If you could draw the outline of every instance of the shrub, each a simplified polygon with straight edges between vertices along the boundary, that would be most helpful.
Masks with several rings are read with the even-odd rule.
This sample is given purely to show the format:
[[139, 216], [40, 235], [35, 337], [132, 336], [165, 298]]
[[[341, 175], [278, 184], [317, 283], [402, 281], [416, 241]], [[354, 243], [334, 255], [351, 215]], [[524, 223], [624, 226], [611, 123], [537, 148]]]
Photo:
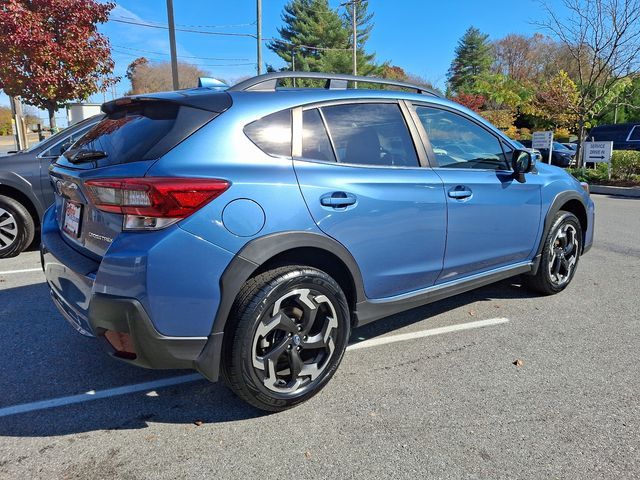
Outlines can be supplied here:
[[640, 175], [640, 151], [615, 150], [613, 153], [611, 161], [612, 163], [612, 177], [623, 180], [632, 180], [636, 178], [636, 176]]
[[578, 180], [578, 181], [590, 183], [599, 183], [608, 180], [608, 176], [607, 165], [604, 163], [599, 163], [595, 169], [587, 168], [569, 168], [566, 170]]

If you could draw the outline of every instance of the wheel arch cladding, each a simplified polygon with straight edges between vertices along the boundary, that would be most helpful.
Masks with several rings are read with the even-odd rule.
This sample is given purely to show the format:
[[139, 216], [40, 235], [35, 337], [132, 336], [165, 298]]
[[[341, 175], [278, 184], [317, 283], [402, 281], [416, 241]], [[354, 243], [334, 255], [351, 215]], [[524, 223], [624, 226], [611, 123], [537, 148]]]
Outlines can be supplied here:
[[579, 219], [582, 231], [582, 246], [584, 249], [584, 244], [585, 236], [588, 226], [587, 208], [582, 197], [578, 192], [570, 191], [566, 191], [560, 193], [556, 196], [547, 212], [544, 223], [544, 227], [536, 255], [539, 256], [542, 252], [544, 240], [552, 226], [555, 216], [559, 211], [564, 210], [574, 214]]
[[246, 280], [269, 269], [288, 264], [298, 264], [307, 265], [324, 271], [331, 276], [339, 283], [352, 307], [357, 303], [365, 299], [364, 288], [360, 271], [355, 260], [342, 244], [324, 235], [310, 232], [281, 232], [264, 236], [249, 242], [243, 247], [226, 269], [221, 278], [222, 300], [214, 324], [212, 333], [222, 332], [235, 297]]
[[574, 214], [579, 220], [582, 232], [581, 239], [582, 243], [582, 247], [584, 248], [585, 238], [588, 226], [588, 219], [586, 209], [583, 203], [576, 199], [571, 199], [562, 205], [559, 210], [567, 211]]
[[354, 259], [345, 247], [338, 242], [321, 234], [309, 232], [280, 232], [262, 237], [248, 242], [229, 264], [220, 279], [221, 298], [209, 340], [195, 363], [197, 370], [212, 381], [217, 381], [220, 365], [225, 326], [237, 295], [245, 282], [250, 278], [269, 269], [288, 264], [305, 264], [324, 271], [335, 279], [343, 290], [352, 310], [356, 304], [365, 300], [364, 288], [360, 271]]

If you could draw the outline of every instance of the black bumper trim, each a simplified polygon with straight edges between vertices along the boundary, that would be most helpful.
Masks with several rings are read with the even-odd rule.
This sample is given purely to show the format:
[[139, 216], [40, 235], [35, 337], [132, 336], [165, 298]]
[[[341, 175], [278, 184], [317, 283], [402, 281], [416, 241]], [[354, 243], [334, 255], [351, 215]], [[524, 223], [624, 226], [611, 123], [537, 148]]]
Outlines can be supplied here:
[[103, 335], [106, 330], [130, 333], [137, 357], [134, 361], [114, 357], [145, 368], [162, 369], [196, 369], [195, 361], [199, 356], [208, 340], [208, 337], [171, 337], [160, 334], [155, 328], [140, 302], [135, 299], [104, 294], [93, 293], [89, 307], [88, 320], [94, 332], [105, 340]]

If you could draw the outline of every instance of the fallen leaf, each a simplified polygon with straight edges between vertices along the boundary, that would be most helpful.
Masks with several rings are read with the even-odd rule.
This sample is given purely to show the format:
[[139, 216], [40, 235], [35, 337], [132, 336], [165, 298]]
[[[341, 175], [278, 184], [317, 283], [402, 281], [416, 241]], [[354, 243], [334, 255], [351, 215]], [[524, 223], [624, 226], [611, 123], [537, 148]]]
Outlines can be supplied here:
[[308, 450], [307, 450], [304, 455], [305, 455], [306, 459], [311, 459], [311, 452]]
[[495, 303], [494, 308], [499, 309], [497, 308], [501, 308], [501, 305], [497, 304], [496, 305]]
[[518, 367], [522, 367], [524, 364], [524, 362], [520, 359], [516, 359], [513, 363], [512, 361], [513, 365], [514, 365]]
[[471, 310], [468, 312], [470, 316], [474, 316], [476, 315], [476, 311], [475, 310]]
[[193, 423], [197, 426], [200, 426], [204, 424], [204, 421], [200, 420], [197, 420]]
[[378, 416], [378, 413], [371, 411], [370, 413], [369, 411], [369, 416], [373, 417]]

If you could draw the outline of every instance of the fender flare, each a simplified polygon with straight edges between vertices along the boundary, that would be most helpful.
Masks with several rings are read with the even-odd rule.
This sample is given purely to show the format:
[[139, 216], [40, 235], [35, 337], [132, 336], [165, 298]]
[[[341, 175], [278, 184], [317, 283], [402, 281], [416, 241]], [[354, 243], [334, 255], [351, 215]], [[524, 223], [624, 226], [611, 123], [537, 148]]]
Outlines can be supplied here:
[[576, 200], [580, 202], [586, 213], [588, 209], [584, 199], [578, 192], [572, 191], [564, 191], [557, 194], [546, 213], [544, 221], [544, 225], [534, 257], [534, 264], [530, 275], [535, 275], [538, 269], [540, 260], [544, 246], [544, 240], [547, 236], [553, 224], [553, 220], [556, 215], [566, 203], [572, 200]]
[[236, 255], [224, 271], [220, 279], [220, 301], [209, 338], [204, 348], [195, 362], [196, 369], [207, 378], [212, 381], [217, 381], [219, 374], [220, 366], [222, 362], [222, 346], [224, 331], [232, 307], [238, 293], [244, 284], [259, 267], [277, 255], [298, 248], [315, 248], [323, 250], [339, 258], [347, 268], [353, 280], [356, 304], [366, 299], [361, 272], [355, 260], [351, 254], [342, 244], [331, 238], [319, 233], [300, 231], [288, 231], [266, 235], [248, 242]]
[[223, 332], [232, 305], [238, 292], [249, 277], [262, 265], [277, 255], [296, 248], [315, 248], [324, 250], [338, 257], [345, 264], [353, 279], [356, 295], [356, 302], [364, 300], [365, 296], [362, 278], [358, 265], [349, 251], [341, 244], [335, 240], [322, 234], [310, 232], [279, 232], [255, 239], [247, 243], [237, 254], [227, 267], [220, 279], [221, 299], [212, 329], [212, 334]]

